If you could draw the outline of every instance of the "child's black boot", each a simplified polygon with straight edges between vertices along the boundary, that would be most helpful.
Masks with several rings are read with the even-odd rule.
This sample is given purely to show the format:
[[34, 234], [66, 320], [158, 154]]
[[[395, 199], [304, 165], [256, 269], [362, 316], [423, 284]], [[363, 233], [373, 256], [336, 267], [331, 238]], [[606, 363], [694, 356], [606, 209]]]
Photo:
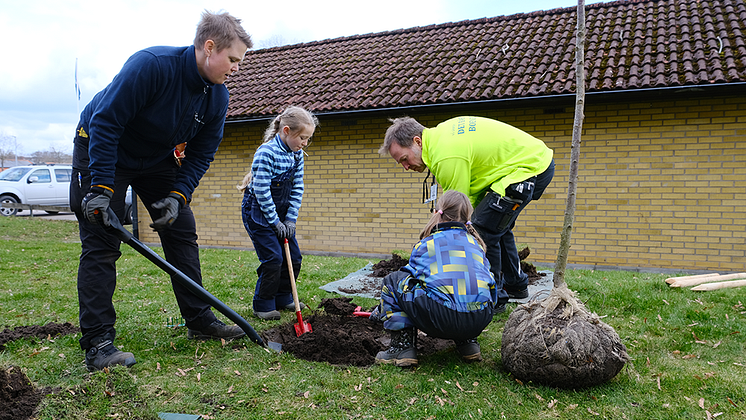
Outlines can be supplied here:
[[376, 363], [387, 364], [393, 364], [399, 367], [412, 367], [417, 366], [418, 362], [417, 358], [416, 341], [417, 330], [413, 327], [395, 331], [389, 331], [391, 338], [391, 345], [387, 350], [379, 352], [376, 356]]

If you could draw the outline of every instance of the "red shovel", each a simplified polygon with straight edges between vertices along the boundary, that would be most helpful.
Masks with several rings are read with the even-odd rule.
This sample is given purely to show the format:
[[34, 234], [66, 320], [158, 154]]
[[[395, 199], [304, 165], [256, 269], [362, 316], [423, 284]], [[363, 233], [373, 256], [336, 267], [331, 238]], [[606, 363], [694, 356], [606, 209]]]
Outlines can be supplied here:
[[312, 332], [312, 327], [308, 322], [304, 322], [301, 313], [297, 291], [292, 264], [288, 240], [287, 237], [284, 241], [284, 247], [288, 268], [288, 272], [290, 280], [293, 298], [296, 312], [297, 322], [294, 326], [295, 328], [296, 334], [299, 338], [303, 333]]
[[372, 312], [368, 312], [362, 311], [362, 307], [361, 306], [357, 306], [354, 311], [353, 314], [353, 316], [364, 317], [370, 317], [371, 313]]

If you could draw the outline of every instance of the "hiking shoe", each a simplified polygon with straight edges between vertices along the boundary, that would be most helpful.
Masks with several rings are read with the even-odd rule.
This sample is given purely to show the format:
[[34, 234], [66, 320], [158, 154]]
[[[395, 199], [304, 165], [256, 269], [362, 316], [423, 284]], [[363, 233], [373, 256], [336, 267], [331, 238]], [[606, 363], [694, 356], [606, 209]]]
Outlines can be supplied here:
[[471, 362], [477, 362], [482, 361], [481, 350], [476, 338], [460, 341], [455, 341], [457, 351], [464, 361]]
[[[290, 303], [290, 304], [283, 306], [282, 309], [290, 311], [295, 311], [295, 307], [294, 303]], [[299, 306], [300, 310], [303, 310], [307, 307], [306, 306], [303, 302], [299, 302]]]
[[220, 339], [231, 340], [245, 336], [245, 332], [237, 325], [228, 326], [220, 320], [216, 320], [200, 330], [197, 330], [189, 328], [187, 338], [192, 339], [205, 340], [209, 339], [222, 340]]
[[503, 313], [506, 311], [506, 304], [504, 303], [500, 304], [496, 304], [493, 309], [493, 315]]
[[529, 297], [529, 294], [527, 289], [523, 289], [523, 290], [514, 292], [506, 290], [506, 291], [511, 299], [524, 299]]
[[279, 320], [281, 317], [280, 311], [274, 310], [272, 311], [264, 312], [254, 311], [254, 315], [259, 318], [265, 320]]
[[398, 367], [413, 367], [418, 365], [416, 346], [415, 339], [417, 333], [414, 328], [407, 328], [396, 331], [390, 331], [391, 337], [391, 345], [387, 350], [378, 352], [375, 359], [375, 363], [386, 364], [392, 364]]
[[103, 340], [87, 351], [85, 356], [86, 368], [91, 372], [115, 365], [121, 365], [129, 367], [137, 363], [133, 354], [134, 353], [121, 351], [114, 346], [111, 340]]

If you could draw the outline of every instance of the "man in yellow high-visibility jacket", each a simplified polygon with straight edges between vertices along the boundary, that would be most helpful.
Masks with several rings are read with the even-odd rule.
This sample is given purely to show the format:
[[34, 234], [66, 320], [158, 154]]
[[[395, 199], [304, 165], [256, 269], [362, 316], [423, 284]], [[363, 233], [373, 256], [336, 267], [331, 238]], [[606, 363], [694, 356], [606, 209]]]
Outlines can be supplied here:
[[539, 199], [553, 178], [554, 172], [553, 151], [540, 140], [519, 129], [496, 120], [472, 116], [461, 116], [444, 121], [434, 128], [426, 128], [413, 118], [405, 117], [392, 120], [379, 151], [383, 155], [388, 154], [406, 170], [422, 172], [429, 168], [444, 191], [457, 190], [467, 195], [475, 209], [472, 222], [487, 245], [486, 254], [499, 289], [497, 311], [503, 311], [508, 298], [522, 299], [528, 296], [528, 275], [522, 272], [512, 229], [519, 214], [530, 201]]

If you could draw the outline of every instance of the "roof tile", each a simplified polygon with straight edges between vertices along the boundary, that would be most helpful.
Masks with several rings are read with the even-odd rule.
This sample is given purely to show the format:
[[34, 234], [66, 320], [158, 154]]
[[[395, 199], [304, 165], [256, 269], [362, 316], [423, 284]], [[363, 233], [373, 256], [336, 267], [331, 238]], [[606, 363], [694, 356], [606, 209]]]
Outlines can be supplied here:
[[[440, 103], [466, 103], [475, 101], [572, 94], [575, 90], [575, 51], [576, 7], [570, 7], [529, 13], [455, 22], [319, 41], [248, 52], [241, 70], [227, 82], [231, 96], [228, 121], [272, 115], [291, 103], [319, 112], [358, 110]], [[586, 92], [623, 91], [642, 89], [746, 82], [746, 0], [715, 0], [681, 1], [620, 0], [586, 5]]]

